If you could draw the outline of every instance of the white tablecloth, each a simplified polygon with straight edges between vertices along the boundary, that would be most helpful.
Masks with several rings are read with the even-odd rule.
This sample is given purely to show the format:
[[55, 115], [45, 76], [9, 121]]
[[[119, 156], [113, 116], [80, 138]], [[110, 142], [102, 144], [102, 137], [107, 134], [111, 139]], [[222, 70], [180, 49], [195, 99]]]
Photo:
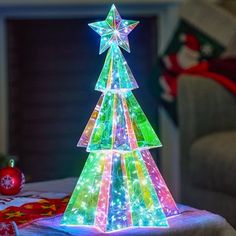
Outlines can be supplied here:
[[[18, 229], [21, 236], [60, 236], [71, 235], [75, 236], [79, 235], [84, 236], [89, 236], [96, 235], [94, 236], [109, 235], [116, 236], [120, 235], [139, 236], [145, 235], [146, 236], [154, 236], [152, 235], [161, 236], [231, 236], [236, 236], [236, 231], [227, 223], [225, 219], [218, 215], [202, 210], [198, 210], [187, 206], [179, 205], [179, 207], [181, 214], [177, 216], [169, 218], [168, 220], [170, 227], [168, 228], [133, 228], [107, 234], [102, 233], [94, 228], [72, 227], [61, 227], [59, 223], [60, 223], [61, 216], [38, 220], [23, 228]], [[77, 180], [74, 178], [68, 178], [66, 179], [35, 183], [27, 184], [23, 190], [24, 191], [45, 191], [61, 193], [69, 193], [73, 190]]]

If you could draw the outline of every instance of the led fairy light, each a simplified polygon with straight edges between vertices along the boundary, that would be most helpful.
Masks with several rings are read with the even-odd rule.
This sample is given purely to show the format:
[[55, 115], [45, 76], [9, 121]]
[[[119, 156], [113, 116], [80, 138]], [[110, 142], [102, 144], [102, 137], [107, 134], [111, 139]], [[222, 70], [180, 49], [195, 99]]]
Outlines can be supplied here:
[[100, 50], [100, 54], [109, 49], [103, 67], [94, 89], [103, 92], [92, 114], [78, 143], [78, 146], [86, 147], [90, 153], [80, 177], [69, 202], [62, 220], [62, 225], [75, 226], [93, 226], [98, 228], [103, 231], [111, 231], [118, 230], [129, 227], [168, 227], [167, 217], [178, 214], [178, 210], [174, 201], [148, 149], [162, 146], [160, 141], [154, 131], [134, 96], [131, 90], [139, 88], [130, 69], [120, 49], [121, 48], [130, 52], [129, 44], [127, 35], [133, 30], [138, 23], [137, 21], [123, 20], [113, 4], [105, 21], [96, 22], [88, 25], [101, 36]]

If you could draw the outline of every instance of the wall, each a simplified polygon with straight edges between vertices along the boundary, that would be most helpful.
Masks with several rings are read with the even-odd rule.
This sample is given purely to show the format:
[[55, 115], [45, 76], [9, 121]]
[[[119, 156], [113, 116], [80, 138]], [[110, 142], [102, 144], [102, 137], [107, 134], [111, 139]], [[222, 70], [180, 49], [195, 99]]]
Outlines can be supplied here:
[[16, 0], [0, 0], [0, 5], [46, 5], [57, 5], [64, 4], [68, 5], [73, 4], [87, 4], [85, 5], [92, 4], [110, 4], [114, 3], [121, 4], [121, 3], [128, 4], [132, 3], [132, 4], [136, 3], [134, 4], [158, 4], [156, 3], [162, 4], [160, 3], [167, 4], [180, 3], [182, 0], [136, 0], [104, 0], [100, 1], [94, 0], [20, 0], [22, 1]]
[[0, 17], [0, 152], [5, 153], [7, 152], [7, 123], [7, 116], [8, 112], [7, 107], [7, 101], [6, 103], [7, 97], [7, 93], [6, 68], [6, 58], [5, 49], [6, 51], [5, 43], [5, 39], [4, 35], [5, 30], [5, 26], [3, 18]]

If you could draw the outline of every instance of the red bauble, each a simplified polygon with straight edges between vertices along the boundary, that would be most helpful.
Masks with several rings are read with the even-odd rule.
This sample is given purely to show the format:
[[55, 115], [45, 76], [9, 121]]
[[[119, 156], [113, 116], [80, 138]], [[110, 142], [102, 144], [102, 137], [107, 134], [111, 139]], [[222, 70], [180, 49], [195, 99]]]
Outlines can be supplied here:
[[14, 195], [20, 192], [25, 182], [25, 179], [23, 174], [18, 168], [14, 167], [14, 161], [11, 160], [9, 164], [9, 167], [2, 168], [0, 171], [0, 193], [6, 195]]

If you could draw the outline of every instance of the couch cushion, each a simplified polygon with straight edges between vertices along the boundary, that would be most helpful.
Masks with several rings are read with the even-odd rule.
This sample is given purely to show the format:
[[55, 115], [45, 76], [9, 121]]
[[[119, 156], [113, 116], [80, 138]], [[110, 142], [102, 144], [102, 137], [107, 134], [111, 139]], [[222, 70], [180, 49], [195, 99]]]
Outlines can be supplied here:
[[231, 131], [225, 132], [216, 133], [206, 136], [195, 141], [190, 150], [190, 166], [191, 180], [194, 185], [197, 186], [215, 191], [219, 191], [236, 196], [236, 131]]

